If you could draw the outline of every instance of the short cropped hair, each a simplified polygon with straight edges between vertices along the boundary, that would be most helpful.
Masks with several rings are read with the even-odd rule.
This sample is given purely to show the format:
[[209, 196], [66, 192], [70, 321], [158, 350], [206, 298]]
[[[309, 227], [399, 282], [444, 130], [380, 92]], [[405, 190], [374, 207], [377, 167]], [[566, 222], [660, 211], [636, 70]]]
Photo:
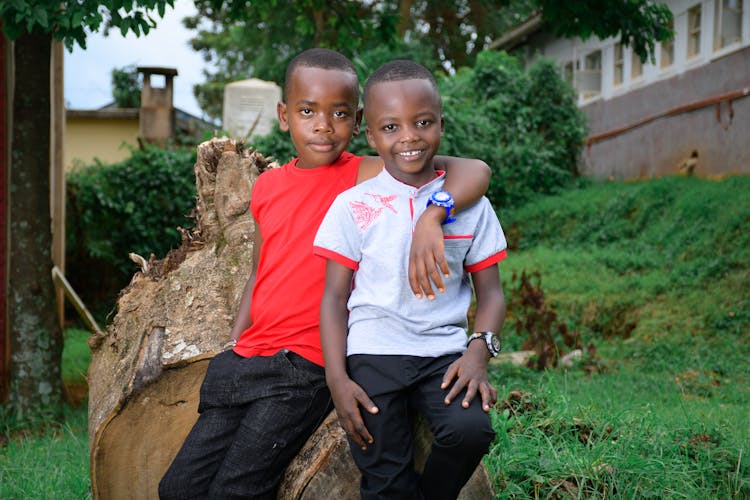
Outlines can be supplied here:
[[[354, 64], [345, 56], [340, 53], [333, 50], [322, 48], [314, 48], [303, 51], [293, 58], [287, 66], [285, 76], [284, 90], [285, 98], [288, 93], [292, 75], [295, 70], [300, 67], [310, 67], [331, 70], [338, 70], [351, 73], [358, 82], [358, 76]], [[357, 85], [357, 96], [359, 93], [359, 85]]]
[[430, 82], [433, 88], [437, 91], [437, 82], [433, 74], [425, 67], [411, 60], [395, 60], [384, 64], [374, 71], [367, 80], [364, 87], [364, 100], [366, 104], [369, 89], [376, 83], [417, 79], [426, 80]]

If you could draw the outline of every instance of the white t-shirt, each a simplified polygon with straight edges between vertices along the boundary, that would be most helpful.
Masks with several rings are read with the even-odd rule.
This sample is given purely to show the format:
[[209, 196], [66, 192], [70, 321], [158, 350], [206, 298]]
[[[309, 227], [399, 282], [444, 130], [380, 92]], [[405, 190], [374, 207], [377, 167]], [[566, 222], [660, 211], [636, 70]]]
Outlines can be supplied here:
[[443, 278], [446, 288], [444, 293], [436, 292], [436, 300], [418, 299], [413, 293], [408, 282], [409, 253], [414, 226], [426, 207], [430, 195], [444, 184], [444, 174], [419, 189], [398, 181], [384, 169], [379, 175], [340, 194], [333, 203], [320, 226], [314, 241], [314, 254], [339, 262], [355, 271], [353, 287], [348, 303], [349, 312], [347, 354], [381, 354], [435, 357], [464, 351], [467, 337], [467, 313], [472, 295], [469, 273], [494, 265], [505, 257], [506, 240], [497, 216], [486, 198], [457, 213], [455, 222], [444, 225], [445, 254], [452, 274]]

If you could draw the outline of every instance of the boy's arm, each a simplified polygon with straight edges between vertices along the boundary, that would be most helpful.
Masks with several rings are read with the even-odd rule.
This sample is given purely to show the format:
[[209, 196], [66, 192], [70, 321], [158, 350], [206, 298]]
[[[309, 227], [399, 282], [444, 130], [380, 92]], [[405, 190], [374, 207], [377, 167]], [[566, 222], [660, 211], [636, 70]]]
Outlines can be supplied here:
[[[466, 393], [461, 404], [466, 409], [478, 391], [481, 395], [483, 408], [486, 413], [497, 400], [497, 390], [488, 383], [487, 366], [491, 354], [483, 341], [471, 341], [464, 354], [449, 367], [444, 376], [441, 387], [445, 389], [456, 379], [444, 401], [448, 405], [466, 387]], [[504, 321], [506, 306], [502, 287], [500, 283], [497, 265], [493, 265], [471, 274], [476, 296], [476, 314], [474, 322], [474, 331], [491, 331], [497, 334], [501, 331]]]
[[363, 449], [374, 441], [364, 424], [359, 408], [360, 404], [369, 412], [375, 414], [378, 410], [362, 388], [349, 377], [346, 367], [346, 353], [348, 313], [347, 304], [351, 288], [352, 270], [332, 260], [327, 260], [325, 286], [320, 312], [320, 321], [321, 341], [325, 364], [326, 381], [331, 393], [340, 424], [348, 435]]
[[[446, 210], [431, 204], [418, 220], [414, 232], [410, 251], [409, 270], [409, 283], [414, 294], [418, 297], [425, 295], [430, 299], [435, 298], [430, 279], [439, 291], [444, 291], [444, 285], [441, 274], [447, 276], [450, 272], [445, 256], [443, 238], [442, 223], [446, 217]], [[435, 167], [446, 172], [445, 182], [443, 188], [453, 196], [456, 212], [470, 206], [479, 200], [487, 191], [491, 175], [490, 167], [482, 160], [437, 156], [435, 160]]]
[[252, 263], [252, 268], [250, 276], [243, 291], [239, 308], [235, 322], [231, 332], [231, 342], [236, 342], [244, 331], [251, 326], [252, 320], [250, 313], [253, 289], [256, 279], [259, 258], [263, 240], [259, 225], [256, 222], [254, 237]]

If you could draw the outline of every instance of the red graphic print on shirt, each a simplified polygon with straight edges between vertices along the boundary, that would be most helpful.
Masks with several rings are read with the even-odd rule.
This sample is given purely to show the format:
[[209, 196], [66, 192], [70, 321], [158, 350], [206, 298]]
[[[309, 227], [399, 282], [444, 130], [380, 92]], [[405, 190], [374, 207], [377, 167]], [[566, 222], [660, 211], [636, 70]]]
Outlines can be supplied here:
[[383, 213], [384, 208], [387, 208], [394, 213], [398, 212], [391, 203], [397, 198], [397, 195], [383, 196], [376, 194], [366, 193], [381, 205], [380, 207], [373, 207], [362, 201], [353, 201], [349, 203], [354, 215], [355, 221], [359, 226], [361, 230], [365, 229]]
[[397, 198], [397, 195], [383, 196], [376, 194], [367, 193], [367, 195], [371, 197], [380, 203], [384, 207], [390, 209], [394, 213], [398, 213], [391, 203]]

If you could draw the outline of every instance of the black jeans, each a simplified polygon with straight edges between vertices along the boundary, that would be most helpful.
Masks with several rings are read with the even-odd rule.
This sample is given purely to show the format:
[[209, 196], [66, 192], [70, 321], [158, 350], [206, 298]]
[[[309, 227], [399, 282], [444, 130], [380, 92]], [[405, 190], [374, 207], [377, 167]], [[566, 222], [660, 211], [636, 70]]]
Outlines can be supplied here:
[[[443, 402], [448, 390], [441, 389], [442, 378], [450, 364], [458, 358], [457, 354], [433, 358], [387, 355], [353, 355], [348, 358], [347, 363], [351, 378], [361, 385], [380, 410], [375, 416], [365, 411], [361, 412], [366, 426], [375, 441], [364, 451], [350, 440], [350, 448], [355, 461], [362, 472], [361, 499], [411, 500], [421, 498], [428, 500], [455, 499], [478, 465], [483, 455], [487, 452], [495, 434], [492, 428], [489, 415], [482, 410], [480, 395], [474, 398], [469, 408], [462, 408], [461, 403], [463, 394], [448, 405]], [[434, 437], [430, 454], [421, 477], [415, 472], [413, 460], [413, 418], [416, 410], [427, 420]]]
[[217, 355], [210, 363], [200, 391], [199, 417], [159, 485], [159, 496], [163, 499], [222, 498], [274, 498], [284, 470], [331, 408], [330, 394], [325, 383], [325, 369], [285, 349], [273, 356], [244, 358], [230, 350]]

